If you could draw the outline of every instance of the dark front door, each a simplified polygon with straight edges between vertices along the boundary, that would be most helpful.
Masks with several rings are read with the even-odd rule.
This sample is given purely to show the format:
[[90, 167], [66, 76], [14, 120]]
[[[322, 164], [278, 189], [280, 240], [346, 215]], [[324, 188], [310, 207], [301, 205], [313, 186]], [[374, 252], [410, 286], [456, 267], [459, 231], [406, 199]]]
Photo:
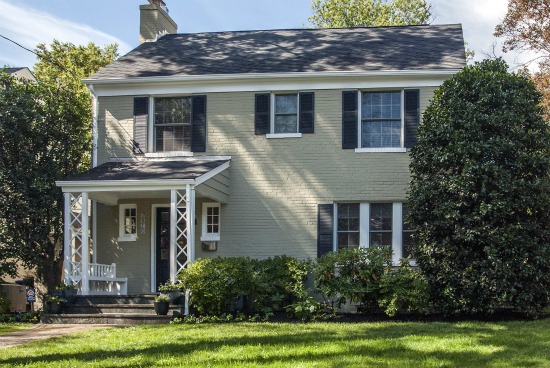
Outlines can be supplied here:
[[157, 286], [164, 283], [169, 280], [170, 276], [170, 208], [166, 207], [160, 207], [156, 209], [156, 282]]

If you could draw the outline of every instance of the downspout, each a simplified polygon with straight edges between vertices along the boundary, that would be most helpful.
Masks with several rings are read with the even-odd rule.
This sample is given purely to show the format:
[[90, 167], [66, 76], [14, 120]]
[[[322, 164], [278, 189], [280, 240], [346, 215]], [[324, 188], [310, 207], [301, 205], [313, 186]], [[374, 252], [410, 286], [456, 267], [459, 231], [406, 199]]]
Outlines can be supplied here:
[[86, 86], [89, 90], [92, 98], [92, 168], [96, 167], [97, 165], [98, 139], [98, 117], [99, 113], [98, 98], [95, 93], [93, 83]]

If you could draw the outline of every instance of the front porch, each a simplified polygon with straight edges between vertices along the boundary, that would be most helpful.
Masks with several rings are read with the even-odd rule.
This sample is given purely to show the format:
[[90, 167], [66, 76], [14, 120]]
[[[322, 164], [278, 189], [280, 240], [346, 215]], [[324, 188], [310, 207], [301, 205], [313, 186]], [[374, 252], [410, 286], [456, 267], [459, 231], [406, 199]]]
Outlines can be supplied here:
[[168, 281], [176, 281], [178, 273], [195, 260], [197, 237], [204, 240], [196, 231], [203, 221], [196, 221], [201, 208], [198, 204], [210, 202], [217, 205], [218, 226], [222, 203], [226, 205], [228, 197], [230, 157], [202, 157], [198, 158], [177, 158], [169, 160], [119, 160], [101, 165], [74, 178], [56, 183], [61, 186], [65, 196], [64, 283], [76, 285], [80, 295], [123, 295], [156, 292], [159, 284]]

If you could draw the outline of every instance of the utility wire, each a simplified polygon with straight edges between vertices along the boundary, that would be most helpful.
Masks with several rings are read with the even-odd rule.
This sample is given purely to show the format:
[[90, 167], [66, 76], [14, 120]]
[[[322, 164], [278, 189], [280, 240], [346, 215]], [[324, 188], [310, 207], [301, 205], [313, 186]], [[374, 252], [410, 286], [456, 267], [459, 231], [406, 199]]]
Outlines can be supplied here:
[[[35, 55], [39, 58], [55, 66], [61, 70], [70, 74], [76, 78], [81, 79], [82, 77], [71, 71], [67, 69], [56, 61], [49, 57], [40, 54], [1, 34], [0, 33], [0, 37]], [[129, 133], [120, 122], [116, 120], [119, 126], [130, 139], [130, 143], [129, 145], [132, 149], [132, 155], [134, 155], [133, 151], [135, 147], [135, 143], [132, 136]]]

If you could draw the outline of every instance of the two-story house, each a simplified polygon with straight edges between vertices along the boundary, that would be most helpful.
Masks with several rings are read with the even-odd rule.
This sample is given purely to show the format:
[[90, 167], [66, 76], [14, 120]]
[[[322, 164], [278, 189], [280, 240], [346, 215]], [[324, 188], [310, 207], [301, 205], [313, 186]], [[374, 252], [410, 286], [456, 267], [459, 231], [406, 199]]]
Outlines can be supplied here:
[[315, 257], [340, 248], [392, 245], [395, 260], [407, 255], [411, 229], [403, 223], [409, 180], [409, 148], [415, 144], [415, 132], [436, 87], [466, 65], [461, 25], [440, 25], [338, 29], [301, 29], [179, 34], [172, 19], [157, 0], [142, 6], [141, 45], [84, 81], [93, 95], [93, 168], [84, 174], [58, 182], [65, 194], [65, 282], [77, 283], [83, 295], [106, 292], [135, 294], [156, 291], [158, 284], [175, 279], [178, 272], [198, 257], [243, 256], [262, 258], [284, 254], [302, 259]]

